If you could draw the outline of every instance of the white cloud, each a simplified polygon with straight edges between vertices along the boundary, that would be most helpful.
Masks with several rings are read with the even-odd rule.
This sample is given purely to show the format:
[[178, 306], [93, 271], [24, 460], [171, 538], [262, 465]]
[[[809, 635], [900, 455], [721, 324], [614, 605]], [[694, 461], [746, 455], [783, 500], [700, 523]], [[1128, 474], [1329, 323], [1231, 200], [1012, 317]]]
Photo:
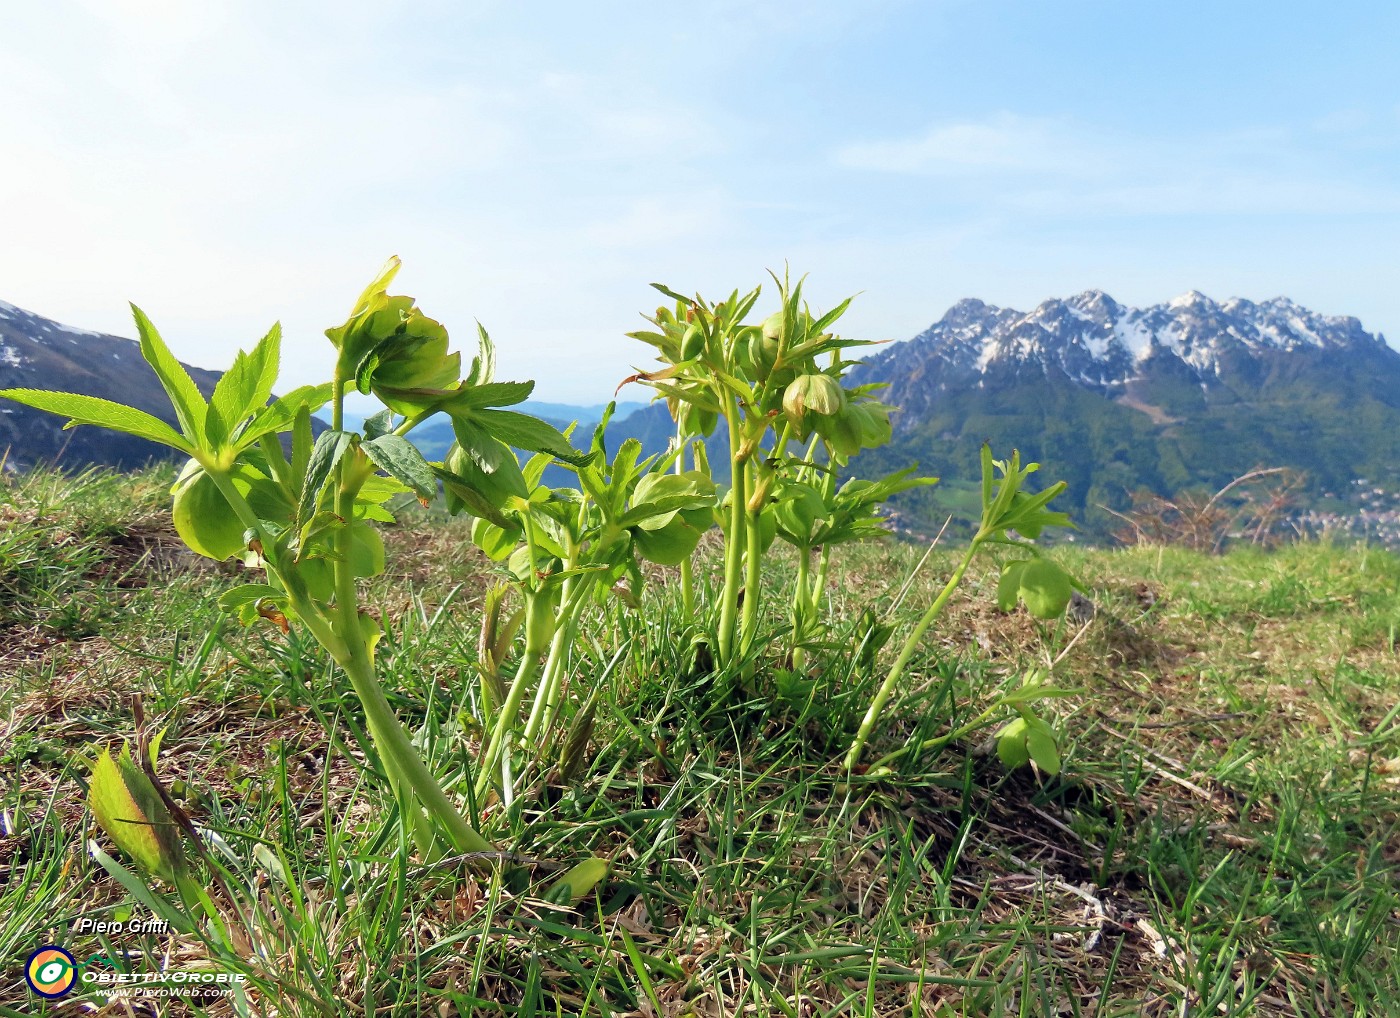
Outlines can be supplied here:
[[966, 174], [993, 171], [1080, 176], [1098, 170], [1104, 155], [1085, 152], [1059, 121], [1002, 114], [988, 120], [956, 122], [937, 126], [909, 138], [852, 143], [836, 151], [834, 158], [839, 165], [857, 169], [916, 174]]
[[[1129, 134], [1063, 120], [1036, 119], [1003, 114], [984, 121], [942, 124], [910, 137], [847, 144], [830, 155], [836, 165], [860, 171], [913, 177], [938, 176], [943, 181], [941, 199], [949, 203], [991, 205], [1009, 212], [1060, 217], [1111, 215], [1148, 217], [1203, 215], [1341, 215], [1400, 212], [1400, 190], [1389, 184], [1377, 185], [1321, 158], [1286, 127], [1252, 127], [1229, 132], [1202, 131], [1187, 135]], [[1344, 118], [1351, 127], [1361, 121]]]

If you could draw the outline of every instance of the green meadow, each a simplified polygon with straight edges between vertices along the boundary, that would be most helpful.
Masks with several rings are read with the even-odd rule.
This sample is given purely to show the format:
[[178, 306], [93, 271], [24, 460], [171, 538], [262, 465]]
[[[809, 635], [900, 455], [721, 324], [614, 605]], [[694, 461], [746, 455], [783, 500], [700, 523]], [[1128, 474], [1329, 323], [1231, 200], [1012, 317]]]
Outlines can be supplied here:
[[[235, 996], [173, 1003], [162, 1013], [230, 1015], [1388, 1015], [1400, 1012], [1400, 926], [1395, 875], [1400, 856], [1399, 559], [1374, 547], [1310, 544], [1209, 556], [1168, 547], [1056, 551], [1086, 591], [1055, 621], [997, 607], [1000, 549], [976, 560], [913, 656], [863, 758], [884, 765], [846, 770], [841, 761], [894, 652], [960, 560], [961, 548], [868, 541], [834, 555], [821, 632], [798, 682], [784, 662], [762, 657], [740, 682], [696, 665], [677, 569], [647, 564], [637, 609], [616, 601], [588, 609], [565, 674], [572, 694], [594, 705], [581, 748], [528, 770], [507, 803], [468, 782], [491, 726], [479, 672], [484, 603], [507, 569], [473, 546], [470, 522], [414, 507], [382, 529], [388, 567], [365, 586], [382, 632], [375, 663], [391, 704], [421, 756], [492, 850], [433, 855], [415, 846], [362, 708], [326, 651], [298, 627], [242, 626], [218, 605], [245, 568], [192, 555], [169, 525], [169, 468], [134, 475], [34, 473], [0, 482], [0, 1014], [150, 1014], [88, 993], [45, 1004], [24, 987], [24, 958], [43, 942], [139, 971], [143, 958], [246, 976]], [[85, 807], [96, 758], [159, 734], [154, 775], [199, 832], [204, 853], [193, 859], [211, 909], [192, 912], [168, 883], [146, 874], [129, 887], [95, 859], [94, 844], [130, 876], [137, 871]], [[967, 736], [946, 740], [1036, 670], [1064, 694], [1036, 705], [1058, 735], [1061, 772], [1003, 765], [993, 738], [1010, 707]], [[792, 625], [783, 597], [798, 566], [790, 550], [773, 552], [759, 633], [779, 643]], [[184, 930], [120, 937], [75, 933], [80, 919], [147, 919], [154, 904], [193, 916]], [[724, 551], [710, 536], [691, 567], [700, 597], [724, 585]], [[583, 897], [557, 893], [559, 873], [588, 858], [606, 859], [607, 873]], [[893, 630], [873, 664], [857, 652], [873, 611]]]

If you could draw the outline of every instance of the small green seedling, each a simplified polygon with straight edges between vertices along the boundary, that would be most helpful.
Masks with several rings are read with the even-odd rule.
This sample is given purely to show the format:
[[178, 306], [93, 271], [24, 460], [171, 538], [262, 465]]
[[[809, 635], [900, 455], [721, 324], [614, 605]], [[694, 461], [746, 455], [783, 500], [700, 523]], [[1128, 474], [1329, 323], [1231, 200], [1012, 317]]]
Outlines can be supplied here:
[[[978, 552], [986, 545], [1004, 545], [1029, 553], [1030, 558], [1013, 561], [1002, 572], [998, 596], [1002, 609], [1013, 608], [1018, 598], [1025, 601], [1029, 611], [1041, 618], [1058, 617], [1069, 602], [1074, 581], [1026, 538], [1038, 538], [1045, 528], [1072, 526], [1067, 515], [1046, 508], [1067, 486], [1061, 481], [1036, 494], [1023, 490], [1027, 479], [1040, 467], [1035, 463], [1021, 467], [1019, 453], [1013, 451], [1010, 461], [995, 461], [990, 448], [984, 444], [981, 455], [982, 512], [980, 525], [948, 581], [908, 637], [872, 701], [843, 762], [847, 772], [852, 772], [927, 630], [942, 612]], [[974, 723], [981, 725], [990, 715], [990, 709]], [[1005, 698], [992, 706], [1009, 704]]]

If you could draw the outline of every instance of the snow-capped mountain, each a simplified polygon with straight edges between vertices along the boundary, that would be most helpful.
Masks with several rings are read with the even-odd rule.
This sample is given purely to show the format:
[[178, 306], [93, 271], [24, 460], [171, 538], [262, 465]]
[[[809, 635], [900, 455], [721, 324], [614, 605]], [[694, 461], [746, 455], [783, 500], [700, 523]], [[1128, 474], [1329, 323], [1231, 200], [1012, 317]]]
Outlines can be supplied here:
[[1206, 389], [1230, 385], [1233, 375], [1250, 376], [1277, 369], [1280, 356], [1302, 354], [1304, 359], [1393, 355], [1399, 369], [1400, 361], [1380, 335], [1368, 333], [1355, 317], [1320, 315], [1282, 296], [1257, 303], [1236, 297], [1219, 303], [1196, 291], [1148, 308], [1125, 307], [1100, 290], [1089, 290], [1066, 299], [1048, 299], [1029, 312], [991, 306], [977, 299], [962, 300], [922, 334], [869, 359], [868, 375], [891, 382], [891, 401], [914, 416], [939, 389], [1027, 382], [1037, 377], [1071, 381], [1112, 398], [1131, 398], [1133, 384], [1162, 373], [1187, 374]]
[[[63, 325], [0, 300], [0, 389], [18, 387], [69, 391], [123, 402], [175, 423], [170, 403], [151, 369], [145, 364], [135, 341]], [[169, 458], [169, 450], [143, 440], [94, 427], [62, 431], [63, 419], [0, 399], [0, 459], [7, 469], [23, 469], [40, 462], [54, 462], [75, 469], [95, 463], [130, 469], [154, 458]], [[218, 373], [186, 366], [197, 386], [208, 395], [218, 380]]]
[[881, 399], [899, 407], [892, 446], [868, 455], [869, 468], [895, 468], [916, 460], [946, 483], [920, 493], [929, 521], [946, 508], [937, 498], [976, 476], [978, 448], [986, 440], [1000, 453], [1015, 448], [1044, 465], [1044, 477], [1069, 481], [1065, 504], [1091, 531], [1109, 520], [1097, 507], [1123, 508], [1132, 492], [1144, 489], [1168, 495], [1195, 487], [1213, 490], [1257, 466], [1287, 466], [1306, 472], [1312, 492], [1342, 491], [1358, 477], [1400, 490], [1400, 354], [1353, 317], [1321, 315], [1283, 297], [1257, 302], [1236, 298], [1217, 303], [1197, 291], [1144, 309], [1124, 306], [1096, 289], [1064, 299], [1049, 299], [1027, 313], [964, 299], [918, 337], [883, 348], [858, 369], [860, 380], [888, 383]]

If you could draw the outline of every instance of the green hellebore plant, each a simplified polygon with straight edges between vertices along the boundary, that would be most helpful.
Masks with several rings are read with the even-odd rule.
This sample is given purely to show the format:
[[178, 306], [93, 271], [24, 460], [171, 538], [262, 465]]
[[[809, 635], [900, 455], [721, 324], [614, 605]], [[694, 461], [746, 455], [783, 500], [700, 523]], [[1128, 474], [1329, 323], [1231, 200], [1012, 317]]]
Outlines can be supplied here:
[[[1043, 557], [1037, 547], [1010, 535], [1039, 536], [1046, 527], [1072, 527], [1067, 515], [1045, 507], [1067, 487], [1063, 481], [1055, 483], [1037, 494], [1023, 490], [1029, 476], [1040, 468], [1035, 462], [1022, 468], [1018, 452], [1013, 451], [1010, 461], [994, 461], [990, 448], [984, 444], [981, 454], [981, 482], [982, 512], [980, 525], [948, 581], [913, 629], [875, 695], [844, 758], [846, 772], [854, 772], [865, 747], [928, 629], [941, 613], [979, 550], [989, 544], [1007, 545], [1031, 553], [1035, 558], [1012, 564], [1015, 596], [1026, 597], [1030, 609], [1051, 618], [1062, 612], [1069, 599], [1067, 574]], [[998, 706], [1013, 704], [1027, 716], [1025, 704], [1035, 697], [1055, 695], [1042, 685], [1028, 684], [1015, 700], [1005, 696], [976, 719], [973, 726], [982, 724]], [[972, 728], [967, 725], [951, 735], [928, 741], [924, 748], [940, 745]], [[877, 768], [891, 757], [887, 757], [876, 763]], [[1061, 577], [1065, 583], [1062, 599]], [[1007, 572], [1001, 577], [1005, 586]]]
[[[133, 307], [143, 357], [155, 372], [171, 401], [178, 428], [140, 410], [88, 396], [27, 389], [0, 390], [0, 396], [70, 418], [67, 427], [86, 424], [110, 428], [168, 446], [190, 457], [173, 490], [174, 525], [193, 551], [214, 559], [239, 557], [265, 577], [224, 592], [219, 604], [245, 624], [267, 621], [284, 630], [304, 626], [343, 670], [363, 706], [368, 728], [413, 840], [430, 859], [451, 852], [489, 852], [490, 846], [453, 804], [397, 719], [375, 673], [374, 656], [380, 625], [360, 604], [359, 581], [384, 570], [384, 547], [372, 524], [394, 520], [386, 502], [410, 493], [425, 503], [437, 495], [439, 478], [451, 494], [484, 515], [499, 515], [514, 493], [501, 480], [504, 443], [577, 463], [586, 461], [557, 430], [539, 419], [504, 409], [528, 398], [534, 383], [494, 382], [494, 346], [479, 328], [479, 351], [465, 379], [460, 376], [460, 355], [448, 352], [447, 330], [419, 310], [412, 298], [387, 293], [400, 264], [394, 257], [361, 295], [345, 323], [326, 332], [336, 352], [333, 380], [270, 400], [279, 367], [280, 329], [276, 325], [250, 353], [240, 352], [206, 401], [144, 313]], [[462, 454], [480, 470], [464, 475], [426, 461], [405, 436], [439, 411], [451, 417]], [[350, 388], [376, 396], [386, 407], [357, 432], [345, 429], [344, 398]], [[331, 403], [332, 427], [314, 437], [311, 415]]]
[[[824, 315], [814, 316], [802, 300], [802, 284], [777, 278], [781, 307], [756, 325], [746, 322], [760, 295], [758, 288], [742, 296], [736, 291], [720, 303], [685, 297], [662, 285], [652, 285], [676, 301], [674, 308], [660, 307], [651, 321], [655, 329], [630, 334], [657, 349], [663, 367], [632, 376], [666, 398], [676, 422], [675, 467], [678, 474], [704, 466], [703, 440], [724, 419], [729, 437], [729, 488], [721, 500], [718, 523], [725, 537], [725, 575], [720, 593], [715, 655], [721, 666], [744, 656], [755, 642], [761, 612], [764, 553], [782, 526], [778, 514], [785, 499], [794, 497], [795, 484], [812, 484], [802, 473], [816, 454], [824, 457], [827, 474], [861, 450], [889, 441], [888, 409], [869, 396], [875, 386], [843, 387], [842, 380], [851, 363], [842, 359], [843, 350], [868, 343], [839, 337], [828, 331], [850, 305], [848, 299]], [[683, 604], [692, 617], [697, 606], [688, 555], [680, 559]], [[806, 455], [789, 447], [816, 437]], [[834, 497], [834, 483], [818, 485], [822, 498]]]
[[[689, 557], [714, 514], [716, 486], [705, 472], [666, 473], [667, 462], [657, 458], [640, 459], [641, 445], [635, 440], [624, 441], [610, 461], [605, 445], [605, 430], [615, 408], [610, 405], [594, 433], [590, 458], [569, 464], [579, 479], [579, 488], [550, 489], [540, 484], [549, 456], [535, 456], [521, 471], [512, 451], [496, 468], [502, 476], [521, 478], [517, 492], [503, 502], [499, 521], [480, 517], [473, 526], [473, 541], [493, 560], [508, 563], [524, 608], [525, 647], [515, 676], [503, 696], [489, 689], [483, 699], [493, 706], [490, 735], [478, 772], [478, 794], [485, 794], [493, 782], [507, 801], [518, 783], [510, 757], [510, 746], [523, 743], [533, 762], [545, 758], [551, 738], [561, 743], [561, 773], [575, 770], [593, 720], [588, 704], [576, 708], [570, 729], [559, 736], [555, 723], [565, 706], [566, 659], [576, 644], [579, 624], [590, 607], [604, 601], [624, 579], [638, 593], [643, 581], [638, 559], [672, 565]], [[524, 729], [516, 731], [526, 697], [534, 698]]]

